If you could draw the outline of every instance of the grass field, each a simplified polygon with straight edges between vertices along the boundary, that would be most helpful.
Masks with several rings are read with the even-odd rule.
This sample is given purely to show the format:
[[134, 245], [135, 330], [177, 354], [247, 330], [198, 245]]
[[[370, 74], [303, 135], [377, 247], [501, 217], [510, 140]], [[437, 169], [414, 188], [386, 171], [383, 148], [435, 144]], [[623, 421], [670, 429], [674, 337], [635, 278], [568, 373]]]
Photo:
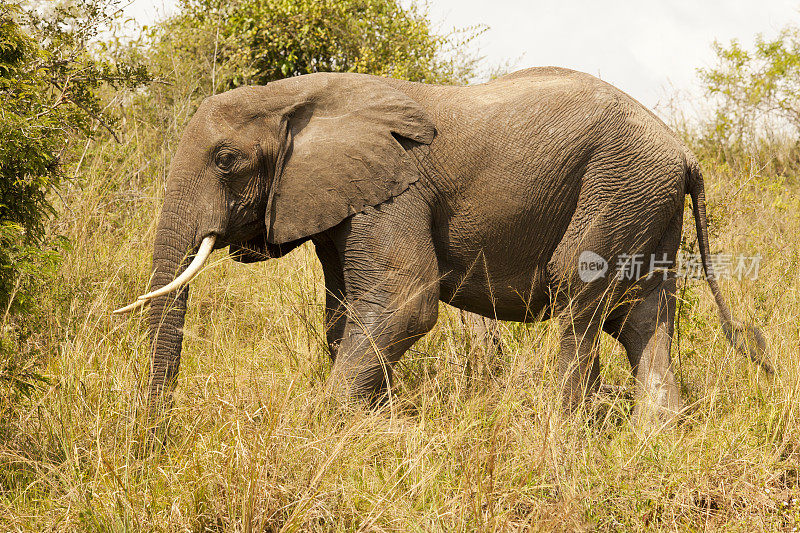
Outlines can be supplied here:
[[[331, 409], [321, 395], [330, 366], [324, 342], [322, 269], [307, 245], [281, 260], [242, 266], [219, 251], [194, 284], [167, 447], [151, 455], [137, 453], [145, 435], [141, 409], [149, 352], [144, 314], [113, 318], [109, 312], [144, 291], [149, 277], [151, 245], [166, 166], [175, 140], [162, 140], [132, 118], [126, 145], [95, 141], [70, 168], [82, 181], [66, 192], [54, 229], [72, 241], [54, 282], [42, 295], [48, 311], [36, 340], [48, 383], [19, 403], [5, 406], [0, 453], [0, 529], [4, 531], [148, 530], [159, 531], [371, 531], [662, 530], [793, 531], [800, 527], [800, 182], [768, 171], [739, 170], [704, 162], [715, 252], [763, 256], [758, 280], [724, 280], [722, 286], [736, 317], [762, 327], [778, 372], [773, 379], [735, 352], [725, 342], [706, 283], [692, 280], [681, 289], [680, 343], [673, 352], [687, 412], [675, 432], [637, 435], [630, 424], [632, 380], [623, 351], [609, 338], [602, 339], [602, 382], [613, 386], [572, 417], [560, 412], [554, 360], [558, 343], [556, 323], [503, 324], [504, 355], [491, 357], [464, 333], [457, 311], [442, 304], [438, 326], [409, 351], [399, 366], [392, 406], [379, 413]], [[695, 240], [694, 223], [687, 207], [685, 241]]]

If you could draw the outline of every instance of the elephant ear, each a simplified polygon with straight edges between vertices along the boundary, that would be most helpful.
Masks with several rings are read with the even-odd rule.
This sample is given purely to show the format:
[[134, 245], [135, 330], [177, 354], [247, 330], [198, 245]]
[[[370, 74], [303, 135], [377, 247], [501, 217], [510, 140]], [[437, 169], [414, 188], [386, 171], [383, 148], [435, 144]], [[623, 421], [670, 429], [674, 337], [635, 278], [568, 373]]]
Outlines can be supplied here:
[[266, 212], [267, 241], [277, 245], [315, 234], [335, 226], [348, 217], [399, 195], [418, 179], [419, 173], [413, 159], [401, 143], [400, 137], [423, 144], [430, 144], [435, 136], [435, 127], [417, 102], [377, 77], [351, 74], [315, 74], [291, 79], [291, 83], [303, 87], [297, 92], [299, 101], [286, 114], [284, 152], [279, 158]]

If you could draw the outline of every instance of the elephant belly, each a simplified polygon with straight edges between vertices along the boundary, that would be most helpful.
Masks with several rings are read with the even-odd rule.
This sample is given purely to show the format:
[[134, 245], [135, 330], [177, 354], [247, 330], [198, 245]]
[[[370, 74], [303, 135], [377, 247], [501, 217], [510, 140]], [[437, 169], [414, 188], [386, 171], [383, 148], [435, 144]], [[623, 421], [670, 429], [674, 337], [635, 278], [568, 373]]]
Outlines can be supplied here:
[[542, 312], [546, 313], [549, 299], [547, 264], [558, 242], [556, 236], [549, 239], [539, 233], [531, 232], [525, 235], [501, 236], [484, 238], [480, 235], [468, 235], [462, 242], [471, 244], [455, 244], [451, 253], [440, 254], [439, 261], [441, 275], [440, 288], [440, 300], [462, 309], [497, 319], [527, 322], [542, 318]]
[[451, 205], [452, 211], [435, 219], [434, 236], [441, 276], [440, 299], [457, 307], [486, 316], [515, 321], [535, 321], [550, 303], [548, 265], [567, 228], [577, 202], [577, 187], [568, 187], [563, 183], [569, 179], [579, 181], [573, 176], [555, 176], [549, 179], [550, 187], [532, 186], [537, 181], [530, 174], [506, 171], [482, 176], [474, 181], [468, 196]]
[[529, 286], [524, 290], [517, 291], [510, 286], [498, 290], [491, 294], [487, 293], [484, 289], [477, 289], [473, 286], [460, 285], [444, 282], [440, 285], [440, 300], [460, 309], [488, 317], [502, 320], [522, 322], [532, 322], [549, 317], [549, 304], [548, 293], [540, 287]]

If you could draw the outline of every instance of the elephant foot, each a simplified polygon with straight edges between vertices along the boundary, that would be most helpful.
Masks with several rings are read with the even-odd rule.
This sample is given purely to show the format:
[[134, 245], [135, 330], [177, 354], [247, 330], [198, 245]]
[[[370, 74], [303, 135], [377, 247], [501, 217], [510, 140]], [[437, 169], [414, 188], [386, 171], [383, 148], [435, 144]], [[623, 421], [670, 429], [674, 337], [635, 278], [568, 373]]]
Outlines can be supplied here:
[[341, 364], [337, 361], [334, 366], [326, 388], [330, 397], [340, 404], [348, 407], [377, 408], [391, 401], [391, 367], [387, 364], [358, 365], [355, 369], [349, 365]]
[[637, 433], [646, 434], [662, 431], [673, 431], [676, 427], [683, 405], [673, 376], [670, 371], [663, 379], [653, 375], [648, 376], [648, 383], [640, 387], [632, 417], [632, 421]]

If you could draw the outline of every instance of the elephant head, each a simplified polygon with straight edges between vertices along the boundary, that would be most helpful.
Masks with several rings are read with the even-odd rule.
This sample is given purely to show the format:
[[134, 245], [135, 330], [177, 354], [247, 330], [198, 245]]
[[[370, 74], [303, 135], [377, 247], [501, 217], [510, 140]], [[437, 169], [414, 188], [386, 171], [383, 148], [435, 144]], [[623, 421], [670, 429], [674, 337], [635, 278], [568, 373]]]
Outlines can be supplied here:
[[[310, 237], [336, 225], [353, 214], [392, 198], [407, 189], [420, 175], [401, 138], [430, 145], [436, 130], [417, 102], [379, 78], [364, 75], [315, 74], [273, 82], [264, 87], [245, 87], [205, 99], [185, 130], [172, 163], [154, 243], [152, 291], [115, 313], [125, 312], [150, 302], [150, 327], [152, 354], [150, 401], [166, 398], [176, 375], [180, 357], [189, 283], [213, 249], [228, 246], [247, 262], [280, 255]], [[193, 261], [184, 269], [186, 260], [193, 255]]]

